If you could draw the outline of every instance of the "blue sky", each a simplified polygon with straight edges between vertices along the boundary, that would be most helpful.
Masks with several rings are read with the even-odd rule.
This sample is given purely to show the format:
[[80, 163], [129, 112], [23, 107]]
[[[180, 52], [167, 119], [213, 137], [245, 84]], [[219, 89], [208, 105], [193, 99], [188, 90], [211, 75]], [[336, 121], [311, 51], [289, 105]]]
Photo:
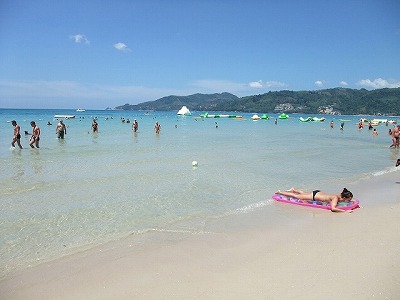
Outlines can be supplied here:
[[241, 96], [284, 90], [311, 90], [340, 87], [373, 89], [387, 87], [400, 87], [400, 0], [356, 1], [352, 0], [334, 1], [310, 0], [306, 1], [208, 0], [199, 1], [181, 0], [106, 1], [36, 0], [0, 0], [0, 108], [73, 108], [100, 109], [155, 100], [164, 96], [228, 92]]

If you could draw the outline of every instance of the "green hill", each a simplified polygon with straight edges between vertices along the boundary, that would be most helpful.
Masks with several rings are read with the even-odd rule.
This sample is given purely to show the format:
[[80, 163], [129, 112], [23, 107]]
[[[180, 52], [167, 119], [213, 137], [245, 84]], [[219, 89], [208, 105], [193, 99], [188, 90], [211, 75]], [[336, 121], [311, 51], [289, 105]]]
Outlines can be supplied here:
[[115, 109], [132, 110], [163, 110], [171, 111], [178, 110], [184, 105], [188, 107], [191, 111], [231, 111], [269, 113], [273, 112], [302, 113], [343, 114], [400, 115], [400, 88], [388, 88], [369, 91], [365, 89], [359, 89], [336, 88], [330, 89], [311, 91], [284, 91], [270, 92], [263, 94], [248, 96], [240, 98], [234, 95], [228, 93], [214, 94], [197, 94], [186, 96], [169, 96], [153, 101], [132, 105], [126, 104]]

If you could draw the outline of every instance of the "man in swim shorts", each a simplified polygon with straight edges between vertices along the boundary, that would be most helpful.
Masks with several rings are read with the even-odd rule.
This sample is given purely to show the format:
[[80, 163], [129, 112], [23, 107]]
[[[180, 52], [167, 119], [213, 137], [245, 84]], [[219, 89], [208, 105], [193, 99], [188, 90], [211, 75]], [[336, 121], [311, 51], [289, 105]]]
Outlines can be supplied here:
[[21, 139], [20, 131], [20, 127], [14, 119], [12, 122], [11, 122], [14, 127], [14, 133], [11, 144], [13, 148], [14, 146], [15, 148], [15, 143], [16, 141], [18, 145], [21, 150], [23, 148], [20, 143], [20, 137]]
[[308, 200], [317, 201], [330, 202], [331, 206], [331, 212], [352, 212], [352, 210], [343, 210], [337, 207], [339, 201], [352, 201], [353, 195], [350, 191], [344, 188], [342, 192], [338, 194], [327, 194], [319, 190], [315, 190], [312, 192], [307, 192], [299, 190], [293, 188], [289, 190], [283, 192], [279, 191], [275, 193], [285, 196], [307, 201]]
[[30, 142], [29, 144], [31, 148], [34, 148], [34, 143], [37, 149], [38, 148], [39, 148], [40, 133], [40, 129], [36, 124], [34, 121], [30, 121], [32, 122], [30, 123], [33, 129], [33, 131]]
[[66, 128], [65, 123], [64, 125], [62, 118], [57, 125], [56, 130], [57, 135], [59, 139], [64, 139], [64, 134], [66, 134]]

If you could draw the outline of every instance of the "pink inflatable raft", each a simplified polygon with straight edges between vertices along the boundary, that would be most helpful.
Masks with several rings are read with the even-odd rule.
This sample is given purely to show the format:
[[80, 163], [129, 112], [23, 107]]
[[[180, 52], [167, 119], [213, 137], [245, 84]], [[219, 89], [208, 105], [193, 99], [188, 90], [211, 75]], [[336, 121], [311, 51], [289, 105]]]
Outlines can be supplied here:
[[[329, 202], [316, 201], [308, 200], [310, 201], [296, 199], [298, 198], [287, 197], [283, 195], [274, 194], [272, 197], [275, 200], [280, 202], [298, 205], [302, 206], [306, 206], [316, 208], [331, 210], [331, 206]], [[359, 200], [354, 199], [353, 201], [348, 202], [342, 201], [338, 202], [337, 208], [341, 209], [346, 210], [351, 210], [355, 209], [359, 207]]]

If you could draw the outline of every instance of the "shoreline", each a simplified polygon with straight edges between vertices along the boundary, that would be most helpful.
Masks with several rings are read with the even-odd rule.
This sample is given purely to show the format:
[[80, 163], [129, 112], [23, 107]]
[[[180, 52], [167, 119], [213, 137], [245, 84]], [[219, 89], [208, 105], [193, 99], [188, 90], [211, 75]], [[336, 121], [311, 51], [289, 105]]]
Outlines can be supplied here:
[[[400, 293], [397, 279], [400, 274], [400, 259], [397, 254], [400, 249], [400, 227], [398, 221], [400, 206], [397, 200], [400, 190], [400, 178], [396, 171], [360, 181], [347, 186], [361, 201], [362, 208], [350, 213], [334, 213], [277, 203], [270, 207], [239, 215], [232, 215], [208, 222], [202, 233], [190, 235], [183, 239], [176, 240], [173, 232], [154, 232], [143, 238], [143, 243], [137, 242], [137, 236], [132, 236], [56, 260], [10, 274], [0, 282], [0, 293], [6, 299], [99, 299], [115, 297], [119, 299], [185, 299], [190, 298], [211, 299], [237, 299], [286, 298], [307, 299], [314, 298], [335, 299], [339, 297], [343, 299], [391, 299]], [[149, 243], [146, 239], [154, 235], [162, 237]]]

